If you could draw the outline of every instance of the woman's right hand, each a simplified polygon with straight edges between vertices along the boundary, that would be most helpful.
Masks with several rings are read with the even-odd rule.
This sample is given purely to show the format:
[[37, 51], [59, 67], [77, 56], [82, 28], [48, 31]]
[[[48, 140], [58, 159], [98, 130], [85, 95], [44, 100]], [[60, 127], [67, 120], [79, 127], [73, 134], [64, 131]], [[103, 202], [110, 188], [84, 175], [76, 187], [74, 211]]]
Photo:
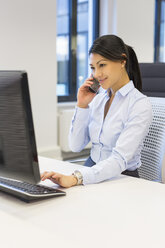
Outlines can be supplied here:
[[96, 95], [96, 93], [91, 92], [89, 89], [89, 88], [93, 83], [92, 81], [93, 77], [89, 77], [91, 78], [87, 78], [85, 81], [80, 87], [78, 91], [77, 98], [77, 106], [81, 108], [87, 108], [89, 103], [91, 102]]

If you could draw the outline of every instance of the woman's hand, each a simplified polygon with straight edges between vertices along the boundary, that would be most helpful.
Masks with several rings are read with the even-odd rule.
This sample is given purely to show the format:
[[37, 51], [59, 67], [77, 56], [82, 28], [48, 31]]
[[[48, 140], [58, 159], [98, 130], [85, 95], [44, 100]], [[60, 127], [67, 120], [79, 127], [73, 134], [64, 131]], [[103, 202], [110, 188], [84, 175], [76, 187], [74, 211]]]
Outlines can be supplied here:
[[91, 102], [96, 95], [96, 93], [92, 93], [89, 89], [89, 88], [93, 83], [92, 81], [93, 77], [89, 77], [91, 78], [87, 78], [83, 84], [81, 86], [78, 91], [77, 98], [77, 106], [81, 108], [87, 108], [89, 103]]
[[69, 176], [61, 174], [54, 172], [47, 172], [47, 171], [41, 174], [41, 180], [43, 181], [47, 179], [51, 180], [54, 183], [66, 188], [77, 185], [77, 179], [72, 175]]

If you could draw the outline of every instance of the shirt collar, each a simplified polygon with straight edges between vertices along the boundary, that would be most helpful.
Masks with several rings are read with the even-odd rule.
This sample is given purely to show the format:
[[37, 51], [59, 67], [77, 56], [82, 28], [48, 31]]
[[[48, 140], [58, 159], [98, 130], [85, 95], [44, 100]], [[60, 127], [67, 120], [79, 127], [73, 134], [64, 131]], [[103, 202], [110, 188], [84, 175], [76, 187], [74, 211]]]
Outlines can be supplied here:
[[[127, 84], [120, 88], [115, 94], [118, 95], [116, 94], [121, 94], [122, 96], [126, 96], [131, 90], [135, 88], [135, 87], [132, 80], [130, 80]], [[105, 91], [106, 95], [110, 96], [109, 95], [109, 94], [108, 90]]]
[[131, 90], [135, 88], [135, 87], [132, 80], [130, 80], [129, 83], [128, 83], [119, 89], [116, 93], [120, 93], [122, 96], [126, 96]]

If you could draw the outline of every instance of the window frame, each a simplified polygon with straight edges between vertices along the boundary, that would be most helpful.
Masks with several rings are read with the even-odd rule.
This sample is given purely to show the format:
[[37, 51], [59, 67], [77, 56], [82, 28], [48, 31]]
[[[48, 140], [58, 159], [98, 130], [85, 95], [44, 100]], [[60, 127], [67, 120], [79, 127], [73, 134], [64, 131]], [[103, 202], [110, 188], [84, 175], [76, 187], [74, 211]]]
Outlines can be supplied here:
[[154, 62], [160, 62], [159, 58], [160, 50], [160, 32], [161, 16], [161, 5], [164, 0], [156, 0], [155, 3], [155, 33], [154, 48], [155, 48], [154, 53]]
[[[69, 3], [69, 62], [68, 66], [69, 80], [68, 85], [69, 93], [71, 94], [64, 96], [57, 96], [59, 104], [61, 102], [71, 102], [76, 101], [77, 87], [77, 38], [77, 0], [70, 0]], [[93, 0], [93, 38], [92, 36], [93, 42], [99, 35], [99, 8], [100, 0]]]

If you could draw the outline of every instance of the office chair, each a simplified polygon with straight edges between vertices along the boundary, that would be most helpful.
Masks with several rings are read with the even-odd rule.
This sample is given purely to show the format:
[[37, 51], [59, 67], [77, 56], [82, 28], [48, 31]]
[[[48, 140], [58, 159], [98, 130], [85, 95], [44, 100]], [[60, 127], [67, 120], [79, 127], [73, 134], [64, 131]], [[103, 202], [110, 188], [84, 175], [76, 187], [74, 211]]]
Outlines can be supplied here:
[[165, 97], [165, 63], [139, 63], [140, 71], [141, 71], [142, 83], [142, 93], [148, 96], [157, 97]]
[[165, 149], [164, 145], [165, 135], [165, 129], [164, 131], [165, 123], [165, 97], [165, 81], [165, 63], [159, 63], [139, 63], [140, 71], [141, 71], [142, 83], [143, 87], [142, 88], [142, 93], [150, 97], [151, 102], [153, 111], [153, 121], [150, 127], [149, 132], [147, 136], [144, 141], [144, 146], [141, 152], [141, 156], [142, 166], [138, 169], [140, 177], [147, 179], [156, 181], [161, 182], [165, 182], [164, 170], [165, 166], [164, 155]]
[[164, 161], [165, 155], [165, 102], [165, 98], [151, 97], [149, 97], [152, 105], [153, 117], [152, 123], [151, 124], [149, 128], [149, 131], [143, 142], [143, 147], [141, 151], [141, 160], [142, 164], [140, 168], [138, 170], [140, 178], [146, 179], [154, 181], [161, 182], [165, 183], [165, 159]]

